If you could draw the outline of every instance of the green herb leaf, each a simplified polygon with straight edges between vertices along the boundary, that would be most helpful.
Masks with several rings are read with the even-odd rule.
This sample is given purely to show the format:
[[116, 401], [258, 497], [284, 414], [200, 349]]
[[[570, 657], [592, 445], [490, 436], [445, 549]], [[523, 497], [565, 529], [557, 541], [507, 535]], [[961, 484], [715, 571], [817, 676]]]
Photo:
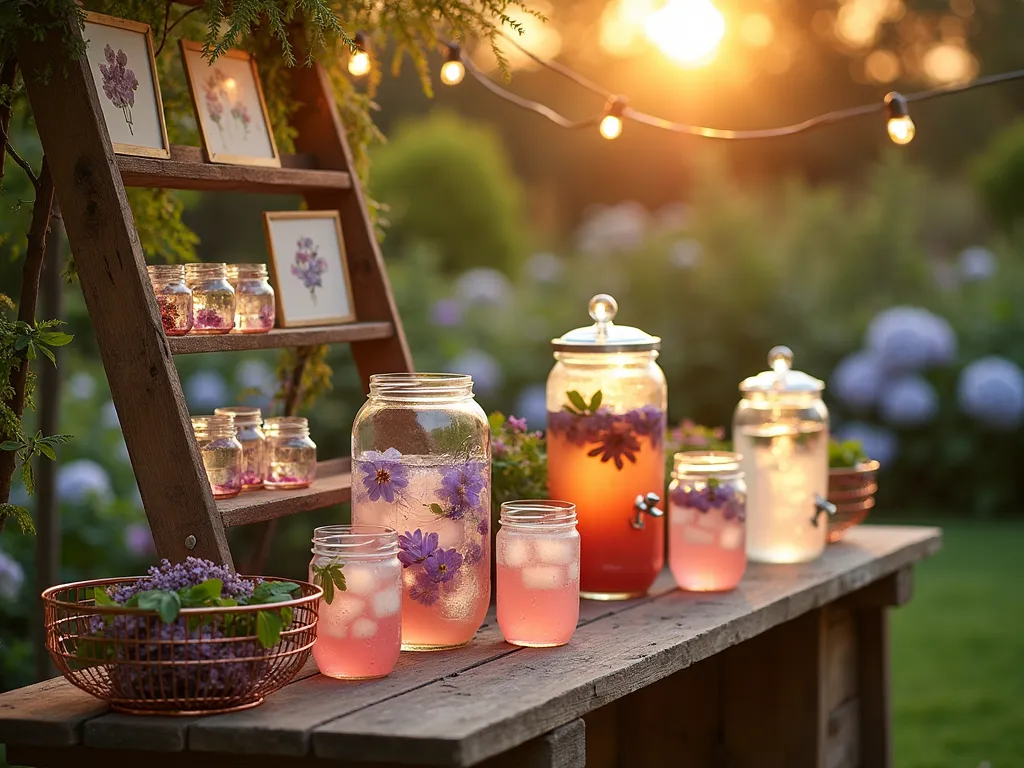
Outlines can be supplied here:
[[263, 648], [272, 648], [279, 640], [283, 624], [281, 614], [277, 611], [259, 611], [257, 615], [257, 636], [260, 643]]
[[51, 461], [56, 460], [56, 454], [52, 447], [42, 442], [37, 442], [35, 445], [37, 451], [47, 458], [51, 460]]
[[427, 505], [430, 511], [435, 515], [439, 517], [444, 517], [446, 514], [443, 508], [437, 503], [432, 503]]
[[156, 611], [164, 623], [171, 623], [178, 617], [181, 607], [181, 602], [177, 593], [158, 590], [139, 593], [138, 608], [145, 610]]
[[0, 450], [9, 451], [16, 451], [22, 448], [24, 444], [19, 442], [11, 441], [8, 440], [0, 443]]
[[282, 629], [286, 629], [291, 625], [294, 615], [294, 608], [290, 606], [287, 606], [280, 609], [280, 614], [282, 622]]
[[73, 336], [63, 332], [37, 332], [36, 339], [43, 344], [57, 347], [66, 345], [73, 340]]
[[333, 602], [336, 585], [339, 591], [346, 591], [346, 584], [342, 569], [344, 565], [336, 559], [323, 566], [313, 565], [313, 583], [323, 589], [323, 601], [329, 605]]
[[113, 600], [104, 589], [100, 587], [93, 588], [93, 597], [95, 606], [108, 607], [122, 607], [118, 603]]
[[588, 409], [586, 401], [578, 391], [573, 390], [567, 392], [567, 396], [572, 404], [576, 409], [582, 413], [585, 413]]
[[335, 568], [331, 569], [330, 573], [333, 582], [338, 591], [347, 591], [347, 586], [346, 579], [342, 571], [342, 566], [340, 564]]
[[603, 394], [601, 390], [598, 390], [593, 396], [589, 405], [589, 411], [594, 414], [600, 407], [603, 400]]
[[188, 607], [194, 607], [205, 604], [214, 599], [220, 597], [223, 585], [222, 580], [213, 578], [205, 581], [195, 586], [179, 590], [179, 595], [182, 605]]

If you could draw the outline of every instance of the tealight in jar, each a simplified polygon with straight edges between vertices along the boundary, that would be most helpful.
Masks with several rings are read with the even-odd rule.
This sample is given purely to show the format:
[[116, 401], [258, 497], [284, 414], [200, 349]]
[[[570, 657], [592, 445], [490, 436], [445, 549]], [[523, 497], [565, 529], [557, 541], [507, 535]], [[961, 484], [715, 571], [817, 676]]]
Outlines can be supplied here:
[[228, 498], [238, 495], [242, 488], [241, 477], [242, 457], [243, 449], [235, 434], [234, 417], [228, 414], [205, 416], [195, 416], [191, 419], [194, 433], [211, 487], [214, 498]]
[[227, 279], [225, 263], [191, 263], [185, 265], [185, 283], [192, 290], [193, 312], [193, 332], [199, 334], [227, 334], [233, 329], [235, 320], [235, 292]]
[[243, 448], [241, 472], [242, 491], [256, 490], [263, 488], [267, 462], [267, 457], [265, 445], [266, 441], [262, 426], [261, 408], [246, 406], [232, 406], [215, 409], [215, 415], [233, 415], [236, 436]]
[[181, 336], [187, 334], [193, 327], [193, 308], [192, 293], [185, 283], [184, 265], [150, 265], [147, 269], [160, 311], [162, 325], [167, 336]]
[[252, 264], [233, 264], [227, 266], [227, 277], [235, 291], [235, 310], [234, 331], [242, 333], [266, 333], [275, 326], [275, 293], [268, 280], [266, 264], [254, 263]]
[[264, 481], [265, 488], [282, 489], [293, 489], [308, 487], [316, 477], [316, 444], [310, 439], [307, 419], [302, 417], [274, 417], [265, 420], [263, 427], [266, 438], [267, 462], [267, 470]]

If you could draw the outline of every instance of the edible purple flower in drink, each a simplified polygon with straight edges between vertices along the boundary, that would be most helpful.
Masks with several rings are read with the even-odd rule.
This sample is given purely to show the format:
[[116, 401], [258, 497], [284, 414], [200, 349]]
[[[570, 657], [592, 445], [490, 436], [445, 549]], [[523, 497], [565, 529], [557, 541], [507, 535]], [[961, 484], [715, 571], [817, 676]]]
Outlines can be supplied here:
[[425, 606], [430, 606], [436, 603], [439, 597], [439, 584], [431, 580], [426, 573], [420, 573], [417, 577], [415, 581], [409, 589], [409, 597], [413, 600]]
[[460, 519], [468, 511], [477, 507], [480, 502], [480, 497], [485, 487], [485, 465], [480, 462], [469, 462], [464, 465], [442, 469], [442, 484], [438, 494], [443, 504], [449, 507], [448, 517], [454, 520]]
[[369, 451], [364, 454], [363, 460], [365, 464], [362, 468], [364, 475], [362, 480], [365, 487], [370, 501], [377, 501], [382, 498], [389, 503], [393, 503], [402, 490], [408, 487], [409, 482], [406, 467], [400, 463], [401, 453], [394, 448], [388, 448], [384, 453]]
[[420, 528], [413, 532], [407, 531], [403, 534], [398, 536], [399, 549], [398, 558], [404, 568], [420, 563], [435, 552], [439, 545], [439, 534], [435, 532], [423, 533]]
[[246, 470], [241, 473], [240, 478], [241, 483], [247, 486], [263, 484], [263, 479], [262, 475], [252, 470]]
[[485, 517], [478, 522], [477, 527], [477, 532], [482, 536], [486, 536], [488, 532], [489, 528], [489, 522]]
[[625, 414], [625, 419], [633, 429], [636, 435], [649, 437], [654, 448], [658, 448], [662, 443], [666, 430], [665, 412], [653, 405], [646, 405], [640, 408], [632, 410]]
[[624, 467], [624, 459], [636, 464], [636, 453], [640, 451], [640, 445], [628, 424], [621, 422], [613, 424], [611, 428], [602, 433], [598, 441], [598, 447], [588, 452], [588, 456], [593, 457], [599, 456], [602, 464], [612, 460], [619, 471]]
[[447, 583], [457, 574], [463, 563], [463, 556], [453, 548], [447, 550], [437, 549], [428, 556], [423, 562], [425, 570], [430, 579], [437, 583]]
[[223, 316], [214, 309], [204, 308], [195, 313], [195, 327], [200, 328], [223, 328], [229, 325]]
[[468, 566], [473, 566], [480, 562], [484, 556], [484, 551], [482, 545], [475, 543], [470, 543], [466, 548], [464, 558], [464, 564]]

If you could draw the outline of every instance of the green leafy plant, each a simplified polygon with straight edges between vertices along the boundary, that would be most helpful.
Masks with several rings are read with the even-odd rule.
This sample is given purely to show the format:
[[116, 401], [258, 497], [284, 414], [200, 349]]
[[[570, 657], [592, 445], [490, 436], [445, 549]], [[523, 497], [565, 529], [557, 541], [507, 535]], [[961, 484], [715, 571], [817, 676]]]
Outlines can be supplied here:
[[571, 405], [564, 405], [563, 410], [578, 416], [594, 415], [600, 407], [603, 400], [603, 393], [599, 390], [594, 394], [588, 403], [584, 397], [577, 391], [571, 390], [566, 393]]
[[855, 467], [861, 463], [869, 460], [860, 441], [853, 440], [839, 441], [833, 438], [829, 442], [829, 468], [848, 468]]
[[542, 433], [528, 431], [523, 420], [512, 417], [506, 418], [501, 412], [494, 412], [489, 417], [492, 440], [492, 505], [497, 510], [502, 502], [517, 499], [546, 498], [548, 494], [547, 483], [547, 464], [546, 441]]
[[344, 564], [335, 559], [325, 565], [312, 565], [314, 585], [321, 587], [323, 591], [323, 599], [326, 604], [330, 605], [333, 601], [335, 594], [335, 590], [342, 592], [347, 590], [346, 580], [343, 571]]

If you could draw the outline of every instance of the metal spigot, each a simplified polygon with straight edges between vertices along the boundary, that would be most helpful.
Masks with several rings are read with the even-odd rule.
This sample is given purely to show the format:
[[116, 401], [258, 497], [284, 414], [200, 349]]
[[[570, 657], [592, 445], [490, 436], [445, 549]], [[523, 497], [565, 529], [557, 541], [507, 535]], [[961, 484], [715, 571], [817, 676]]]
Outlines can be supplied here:
[[818, 519], [823, 512], [830, 516], [836, 514], [837, 510], [836, 505], [826, 500], [819, 494], [815, 494], [815, 511], [810, 522], [816, 528], [819, 524]]
[[656, 518], [662, 517], [665, 512], [656, 506], [661, 500], [659, 495], [650, 491], [645, 495], [638, 495], [634, 502], [634, 507], [636, 511], [635, 519], [630, 522], [631, 527], [640, 530], [645, 527], [643, 516], [644, 513]]

